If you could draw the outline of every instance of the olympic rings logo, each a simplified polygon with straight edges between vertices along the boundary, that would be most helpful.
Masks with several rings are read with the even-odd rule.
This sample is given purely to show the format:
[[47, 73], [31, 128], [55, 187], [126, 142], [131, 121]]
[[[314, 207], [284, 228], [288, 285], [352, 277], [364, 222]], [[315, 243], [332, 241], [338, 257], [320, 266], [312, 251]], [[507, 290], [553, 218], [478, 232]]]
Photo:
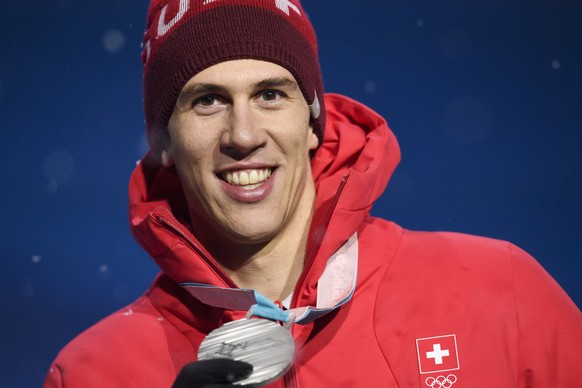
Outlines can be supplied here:
[[453, 386], [457, 381], [457, 377], [453, 374], [449, 374], [448, 376], [439, 376], [435, 378], [431, 377], [428, 377], [425, 381], [427, 385], [428, 386], [432, 388], [449, 388]]

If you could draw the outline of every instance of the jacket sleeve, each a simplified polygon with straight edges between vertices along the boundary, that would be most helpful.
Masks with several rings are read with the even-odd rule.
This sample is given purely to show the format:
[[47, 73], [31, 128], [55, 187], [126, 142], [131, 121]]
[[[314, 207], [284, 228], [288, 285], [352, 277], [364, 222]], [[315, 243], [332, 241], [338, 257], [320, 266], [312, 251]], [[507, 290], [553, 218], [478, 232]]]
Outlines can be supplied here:
[[511, 246], [518, 337], [517, 342], [519, 387], [565, 387], [579, 386], [582, 366], [582, 314], [578, 308], [549, 274], [528, 254], [515, 246]]

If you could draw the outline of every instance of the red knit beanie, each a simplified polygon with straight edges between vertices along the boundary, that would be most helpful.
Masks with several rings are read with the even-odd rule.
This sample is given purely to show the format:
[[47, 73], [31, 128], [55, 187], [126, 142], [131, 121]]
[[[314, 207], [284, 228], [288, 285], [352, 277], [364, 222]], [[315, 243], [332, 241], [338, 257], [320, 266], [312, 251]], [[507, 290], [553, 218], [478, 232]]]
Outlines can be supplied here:
[[310, 108], [315, 132], [322, 143], [325, 120], [325, 109], [323, 105], [323, 86], [318, 57], [315, 32], [299, 0], [152, 0], [149, 8], [143, 46], [142, 60], [144, 64], [144, 104], [148, 141], [155, 155], [159, 155], [164, 147], [164, 137], [167, 132], [167, 126], [180, 92], [189, 79], [204, 69], [221, 62], [238, 59], [256, 59], [275, 63], [287, 69], [295, 78]]

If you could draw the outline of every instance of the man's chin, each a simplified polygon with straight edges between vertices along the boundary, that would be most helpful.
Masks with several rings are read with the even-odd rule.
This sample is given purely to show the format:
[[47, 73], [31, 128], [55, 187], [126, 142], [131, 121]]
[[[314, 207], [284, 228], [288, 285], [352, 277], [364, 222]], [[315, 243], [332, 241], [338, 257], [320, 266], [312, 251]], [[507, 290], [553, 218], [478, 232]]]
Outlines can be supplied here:
[[273, 229], [269, 229], [268, 231], [262, 231], [258, 230], [254, 231], [237, 231], [229, 236], [228, 240], [234, 245], [243, 247], [246, 246], [263, 246], [267, 244], [274, 239], [276, 235], [273, 231]]

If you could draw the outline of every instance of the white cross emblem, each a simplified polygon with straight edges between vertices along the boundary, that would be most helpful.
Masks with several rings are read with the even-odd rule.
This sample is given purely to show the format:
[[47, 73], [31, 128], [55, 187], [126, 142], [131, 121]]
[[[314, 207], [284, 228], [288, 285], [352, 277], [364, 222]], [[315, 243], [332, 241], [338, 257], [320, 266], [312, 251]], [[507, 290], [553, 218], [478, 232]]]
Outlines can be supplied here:
[[426, 352], [426, 357], [430, 359], [430, 358], [434, 359], [435, 363], [435, 364], [439, 365], [443, 363], [443, 357], [446, 357], [450, 355], [448, 349], [441, 350], [441, 345], [439, 344], [434, 344], [433, 347], [433, 351], [429, 352]]
[[458, 347], [455, 333], [440, 336], [420, 338], [416, 340], [417, 354], [419, 365], [419, 370], [420, 374], [438, 373], [446, 371], [460, 370]]

